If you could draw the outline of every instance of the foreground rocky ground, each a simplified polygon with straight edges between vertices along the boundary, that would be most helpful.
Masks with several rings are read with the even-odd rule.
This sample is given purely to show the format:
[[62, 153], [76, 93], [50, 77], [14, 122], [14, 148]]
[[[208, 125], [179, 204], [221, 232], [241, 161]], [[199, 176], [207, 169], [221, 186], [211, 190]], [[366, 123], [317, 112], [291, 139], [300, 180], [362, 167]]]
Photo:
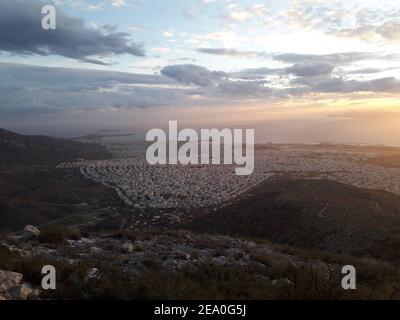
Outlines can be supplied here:
[[[368, 298], [385, 299], [400, 298], [400, 275], [397, 269], [386, 263], [342, 255], [336, 255], [307, 250], [299, 250], [284, 246], [278, 246], [270, 243], [239, 239], [223, 236], [194, 234], [186, 231], [168, 231], [128, 232], [97, 236], [88, 235], [82, 237], [75, 231], [48, 230], [39, 234], [28, 237], [11, 237], [2, 240], [0, 248], [0, 269], [20, 273], [1, 272], [3, 286], [0, 295], [3, 299], [45, 299], [49, 298], [74, 299], [111, 298], [131, 299], [144, 298], [195, 299], [201, 298], [206, 299], [329, 299]], [[34, 290], [40, 286], [42, 265], [55, 265], [57, 272], [57, 290], [53, 291]], [[341, 267], [347, 263], [357, 267], [358, 288], [353, 291], [346, 291], [341, 288]]]
[[22, 282], [23, 278], [23, 274], [8, 271], [0, 270], [0, 300], [16, 300], [39, 299], [40, 293], [41, 293], [40, 289], [35, 289], [28, 283]]

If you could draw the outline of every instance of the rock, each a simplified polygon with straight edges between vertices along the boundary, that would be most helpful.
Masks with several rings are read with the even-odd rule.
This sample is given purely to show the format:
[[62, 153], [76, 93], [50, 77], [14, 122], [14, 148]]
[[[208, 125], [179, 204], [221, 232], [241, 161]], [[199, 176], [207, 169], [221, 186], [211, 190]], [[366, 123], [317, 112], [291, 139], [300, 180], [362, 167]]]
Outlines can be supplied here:
[[270, 282], [271, 281], [269, 277], [261, 275], [256, 275], [256, 278], [261, 279], [259, 280]]
[[101, 278], [100, 271], [96, 268], [90, 268], [87, 273], [85, 278], [85, 282], [89, 282], [95, 280], [99, 280]]
[[103, 250], [101, 248], [97, 247], [91, 247], [90, 250], [91, 253], [95, 254], [99, 254], [103, 252]]
[[42, 290], [37, 288], [36, 290], [35, 288], [29, 297], [30, 300], [36, 300], [40, 299], [40, 296], [42, 292]]
[[26, 300], [32, 295], [34, 291], [30, 285], [28, 284], [24, 284], [22, 285], [13, 287], [9, 292], [11, 299], [16, 300]]
[[187, 262], [181, 260], [177, 260], [169, 258], [163, 262], [163, 266], [169, 269], [174, 270], [179, 270], [181, 269], [187, 265]]
[[248, 262], [252, 259], [250, 259], [250, 255], [249, 254], [245, 254], [243, 257], [243, 260], [247, 262]]
[[93, 245], [95, 241], [92, 239], [82, 237], [78, 242], [82, 245]]
[[37, 227], [30, 225], [26, 225], [23, 232], [22, 237], [24, 241], [29, 240], [33, 238], [36, 238], [40, 236], [40, 231]]
[[185, 260], [190, 260], [191, 256], [191, 255], [183, 251], [179, 250], [178, 250], [174, 252], [174, 256], [178, 259]]
[[124, 254], [120, 256], [119, 257], [119, 261], [120, 259], [121, 263], [126, 264], [128, 264], [130, 260], [128, 255]]
[[261, 268], [266, 268], [265, 264], [255, 261], [254, 264], [256, 267]]
[[67, 243], [73, 247], [91, 246], [93, 245], [95, 241], [92, 239], [84, 238], [82, 237], [81, 239], [77, 240], [67, 240]]
[[272, 280], [272, 284], [273, 286], [284, 287], [289, 287], [293, 286], [293, 282], [288, 279], [284, 278], [280, 279]]
[[22, 274], [13, 272], [0, 270], [0, 293], [3, 292], [8, 291], [14, 287], [20, 285], [22, 280], [23, 276]]
[[133, 253], [135, 249], [135, 247], [132, 243], [128, 242], [124, 243], [121, 247], [121, 251], [125, 253]]
[[226, 251], [226, 254], [232, 257], [236, 260], [238, 260], [242, 259], [244, 255], [243, 251], [237, 248], [231, 248]]
[[225, 265], [227, 264], [227, 260], [225, 256], [220, 256], [212, 258], [211, 263], [216, 265], [223, 266], [221, 265]]
[[23, 274], [8, 271], [4, 271], [0, 270], [0, 300], [20, 300], [35, 299], [39, 299], [40, 293], [39, 289], [34, 290], [29, 283], [21, 283], [23, 278]]
[[145, 244], [143, 243], [144, 242], [139, 240], [134, 242], [134, 246], [136, 251], [143, 251], [145, 246]]

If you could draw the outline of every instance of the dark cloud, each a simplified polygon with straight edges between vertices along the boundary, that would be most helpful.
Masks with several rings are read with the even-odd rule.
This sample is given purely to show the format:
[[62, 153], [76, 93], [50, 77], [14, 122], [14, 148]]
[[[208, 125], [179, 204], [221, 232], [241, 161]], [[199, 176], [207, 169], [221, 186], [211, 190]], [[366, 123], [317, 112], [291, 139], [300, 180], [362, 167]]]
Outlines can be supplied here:
[[227, 76], [227, 74], [223, 72], [210, 71], [207, 68], [191, 64], [187, 64], [183, 65], [172, 65], [164, 67], [161, 71], [162, 74], [173, 79], [186, 84], [192, 84], [200, 86], [209, 86], [214, 84], [223, 78]]
[[28, 0], [0, 0], [0, 51], [23, 55], [58, 55], [90, 63], [101, 64], [107, 64], [100, 58], [114, 55], [129, 54], [135, 56], [145, 56], [142, 44], [132, 42], [129, 34], [122, 32], [116, 32], [115, 27], [108, 25], [98, 29], [88, 27], [82, 19], [75, 18], [68, 16], [59, 10], [57, 10], [57, 30], [43, 30], [41, 26], [42, 15], [41, 10], [42, 6], [51, 2], [36, 1]]
[[269, 96], [273, 96], [277, 94], [277, 91], [270, 88], [264, 85], [266, 81], [232, 81], [224, 80], [219, 83], [214, 92], [214, 94], [229, 97], [238, 98], [245, 98], [254, 99], [261, 98]]
[[389, 77], [378, 79], [368, 80], [364, 81], [352, 80], [348, 80], [338, 77], [336, 78], [310, 79], [304, 78], [299, 78], [293, 81], [294, 84], [307, 86], [307, 92], [342, 93], [365, 92], [375, 92], [398, 93], [400, 92], [400, 81], [393, 77]]
[[288, 68], [284, 69], [286, 73], [292, 74], [296, 76], [303, 77], [311, 77], [327, 75], [331, 74], [334, 68], [334, 66], [326, 63], [307, 63], [303, 64], [296, 64]]
[[[233, 73], [226, 73], [211, 71], [205, 68], [194, 65], [175, 65], [166, 67], [162, 70], [162, 74], [172, 78], [177, 81], [182, 83], [195, 85], [206, 88], [203, 95], [210, 95], [252, 98], [257, 99], [278, 96], [298, 95], [312, 93], [343, 93], [366, 92], [391, 92], [396, 93], [400, 92], [400, 81], [393, 77], [362, 81], [358, 80], [353, 80], [331, 75], [334, 69], [333, 65], [326, 63], [296, 63], [290, 67], [282, 68], [269, 68], [247, 69]], [[272, 81], [268, 81], [268, 76], [278, 76], [278, 78], [286, 78], [290, 75], [295, 77], [290, 82], [291, 86], [285, 89], [279, 89], [272, 85]], [[353, 55], [348, 55], [346, 60], [341, 53], [337, 55], [331, 55], [326, 61], [340, 60], [341, 61], [348, 61], [349, 57], [355, 59]], [[296, 57], [296, 61], [301, 60], [300, 57]]]
[[248, 76], [250, 80], [253, 77], [257, 78], [267, 76], [265, 75], [270, 75], [279, 74], [285, 68], [274, 68], [263, 67], [259, 68], [252, 68], [244, 69], [238, 72], [233, 73], [234, 76], [239, 78], [244, 79]]
[[43, 113], [63, 111], [92, 110], [98, 110], [110, 108], [138, 108], [168, 105], [182, 101], [185, 97], [184, 92], [167, 87], [175, 83], [172, 79], [158, 75], [145, 75], [93, 70], [39, 67], [33, 66], [0, 63], [0, 93], [2, 97], [0, 101], [0, 113], [16, 114], [37, 113]]
[[277, 75], [282, 76], [293, 75], [299, 77], [312, 77], [329, 75], [333, 72], [334, 66], [329, 64], [323, 63], [305, 63], [301, 64], [295, 64], [290, 67], [280, 68], [261, 68], [245, 69], [238, 72], [233, 73], [232, 75], [237, 78], [247, 80], [251, 80], [262, 79], [270, 75]]
[[0, 84], [12, 87], [25, 88], [46, 88], [50, 90], [68, 89], [69, 90], [75, 89], [84, 90], [97, 90], [100, 88], [111, 87], [116, 84], [127, 84], [131, 85], [138, 84], [150, 85], [165, 84], [171, 84], [174, 82], [169, 78], [156, 75], [138, 74], [108, 71], [103, 71], [84, 69], [56, 68], [43, 67], [18, 64], [14, 64], [0, 63]]

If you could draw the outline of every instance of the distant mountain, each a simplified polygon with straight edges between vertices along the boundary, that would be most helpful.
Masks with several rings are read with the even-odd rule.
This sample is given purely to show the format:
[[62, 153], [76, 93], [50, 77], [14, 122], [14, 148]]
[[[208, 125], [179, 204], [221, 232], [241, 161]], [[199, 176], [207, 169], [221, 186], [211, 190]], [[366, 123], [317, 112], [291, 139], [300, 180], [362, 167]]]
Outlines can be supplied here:
[[79, 159], [100, 159], [109, 158], [110, 156], [105, 147], [95, 144], [80, 143], [76, 141], [45, 136], [37, 135], [33, 136], [17, 134], [17, 133], [0, 128], [0, 165], [22, 165], [45, 164], [53, 164], [65, 161], [69, 161]]

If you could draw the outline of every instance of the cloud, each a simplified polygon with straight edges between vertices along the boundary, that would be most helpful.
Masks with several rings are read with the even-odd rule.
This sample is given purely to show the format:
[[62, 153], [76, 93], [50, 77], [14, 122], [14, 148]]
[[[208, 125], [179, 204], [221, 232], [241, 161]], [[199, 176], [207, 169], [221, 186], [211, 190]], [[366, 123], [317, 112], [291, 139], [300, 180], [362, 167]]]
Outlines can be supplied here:
[[42, 17], [41, 10], [44, 1], [16, 0], [2, 0], [0, 3], [0, 51], [20, 55], [39, 55], [44, 56], [53, 55], [57, 55], [89, 63], [100, 64], [106, 64], [101, 57], [125, 54], [136, 56], [144, 56], [145, 54], [142, 44], [132, 42], [129, 34], [108, 29], [96, 28], [89, 28], [82, 19], [74, 18], [66, 15], [61, 10], [57, 10], [57, 29], [45, 31], [41, 27], [41, 21]]
[[308, 77], [327, 76], [331, 74], [334, 68], [332, 65], [324, 63], [314, 63], [303, 63], [295, 64], [289, 67], [279, 68], [271, 68], [265, 67], [259, 68], [245, 69], [238, 72], [233, 73], [233, 76], [241, 79], [245, 79], [249, 80], [254, 79], [262, 79], [269, 75], [287, 76], [290, 75], [308, 78]]
[[69, 5], [70, 7], [82, 10], [93, 11], [98, 11], [103, 9], [104, 8], [104, 4], [103, 2], [99, 2], [95, 4], [88, 2], [90, 1], [84, 0], [54, 0], [55, 5]]
[[400, 93], [400, 81], [393, 77], [387, 77], [383, 78], [364, 81], [351, 80], [347, 80], [341, 77], [334, 77], [330, 78], [320, 79], [301, 78], [294, 80], [293, 83], [298, 85], [302, 85], [306, 86], [308, 92], [323, 93], [352, 93], [356, 92], [395, 93]]
[[112, 0], [112, 6], [117, 7], [122, 7], [126, 5], [124, 0]]
[[176, 84], [172, 79], [158, 75], [134, 74], [106, 71], [59, 68], [52, 68], [13, 64], [0, 64], [0, 91], [4, 92], [0, 104], [0, 113], [16, 114], [21, 113], [43, 113], [65, 111], [90, 110], [98, 110], [109, 107], [118, 108], [139, 108], [155, 106], [161, 106], [171, 103], [179, 103], [185, 96], [183, 91], [173, 88]]
[[271, 75], [277, 75], [282, 74], [283, 69], [285, 68], [274, 68], [262, 67], [260, 68], [256, 68], [244, 69], [240, 71], [232, 73], [231, 75], [235, 78], [245, 80], [255, 80], [264, 79], [266, 76]]
[[161, 71], [162, 74], [173, 79], [186, 84], [192, 84], [204, 87], [205, 86], [209, 86], [215, 84], [219, 80], [226, 76], [226, 73], [222, 72], [210, 71], [204, 67], [199, 66], [191, 64], [187, 64], [183, 65], [172, 65], [164, 67]]
[[235, 22], [244, 22], [254, 17], [263, 17], [267, 15], [268, 10], [265, 4], [255, 4], [251, 6], [244, 9], [240, 8], [241, 7], [237, 4], [232, 3], [227, 6], [227, 10], [228, 9], [226, 13], [220, 15], [221, 20], [222, 19], [229, 20]]
[[263, 81], [239, 81], [221, 80], [218, 84], [212, 93], [218, 96], [222, 96], [237, 99], [241, 99], [245, 98], [250, 99], [258, 99], [262, 98], [271, 97], [278, 94], [278, 91], [263, 85], [267, 82]]
[[165, 31], [164, 33], [163, 31], [163, 36], [168, 37], [170, 38], [175, 36], [175, 34], [174, 33], [169, 31]]
[[266, 5], [262, 4], [254, 4], [249, 10], [255, 14], [257, 16], [264, 16], [268, 13], [268, 9], [267, 9]]
[[135, 3], [138, 1], [132, 0], [111, 0], [111, 4], [113, 7], [120, 8], [128, 7], [133, 8], [137, 8], [137, 4]]
[[311, 94], [334, 93], [347, 94], [365, 92], [391, 95], [400, 93], [400, 80], [393, 77], [387, 77], [360, 81], [345, 75], [338, 76], [331, 64], [304, 63], [300, 62], [287, 67], [279, 68], [264, 67], [233, 72], [214, 71], [194, 64], [170, 65], [163, 68], [159, 74], [138, 74], [93, 70], [41, 67], [25, 65], [0, 63], [0, 114], [6, 115], [64, 112], [112, 110], [169, 106], [198, 106], [242, 104], [247, 101], [265, 102], [274, 99], [282, 100], [300, 98]]
[[284, 68], [284, 73], [292, 74], [299, 77], [311, 77], [329, 75], [331, 74], [334, 68], [334, 66], [326, 63], [306, 63], [304, 64], [296, 64], [288, 68]]
[[251, 15], [247, 12], [245, 11], [241, 11], [241, 10], [239, 11], [232, 11], [227, 14], [226, 17], [227, 18], [231, 20], [236, 21], [243, 22], [250, 18]]
[[273, 89], [266, 86], [265, 87], [266, 81], [262, 80], [247, 81], [243, 81], [239, 78], [235, 76], [235, 73], [229, 73], [217, 71], [211, 71], [203, 67], [190, 64], [185, 65], [173, 65], [165, 67], [161, 71], [162, 74], [184, 84], [198, 86], [198, 88], [193, 88], [190, 92], [191, 95], [195, 95], [202, 96], [206, 98], [222, 98], [228, 104], [233, 103], [232, 99], [236, 100], [265, 98], [274, 95], [276, 91]]
[[385, 40], [389, 42], [400, 41], [400, 21], [387, 21], [379, 25], [371, 25], [371, 24], [359, 26], [354, 28], [343, 29], [337, 32], [336, 34], [344, 37], [359, 38], [363, 40], [372, 42]]
[[287, 63], [311, 63], [309, 62], [318, 63], [326, 63], [336, 65], [340, 65], [347, 64], [358, 61], [374, 59], [387, 59], [391, 57], [385, 54], [364, 52], [346, 52], [342, 53], [337, 53], [321, 55], [309, 54], [303, 54], [289, 53], [273, 55], [275, 60]]
[[400, 40], [400, 8], [392, 3], [386, 5], [381, 2], [374, 4], [365, 4], [364, 1], [336, 1], [332, 2], [301, 0], [291, 2], [287, 9], [280, 15], [275, 16], [275, 20], [283, 20], [286, 26], [292, 30], [300, 29], [307, 30], [314, 30], [335, 36], [355, 38], [369, 42], [394, 42]]
[[400, 67], [389, 67], [387, 68], [364, 68], [349, 70], [342, 70], [343, 73], [350, 74], [370, 74], [379, 73], [387, 71], [399, 69]]
[[264, 58], [268, 56], [268, 54], [263, 52], [251, 51], [233, 49], [225, 48], [198, 48], [197, 51], [201, 53], [209, 54], [214, 55], [220, 55], [236, 57], [253, 58]]
[[[182, 83], [200, 86], [206, 88], [206, 94], [214, 95], [223, 95], [235, 97], [252, 97], [256, 99], [263, 97], [297, 95], [313, 93], [342, 93], [365, 92], [400, 93], [400, 83], [399, 79], [392, 77], [387, 77], [376, 79], [362, 81], [353, 79], [347, 79], [347, 75], [341, 76], [333, 76], [334, 65], [326, 63], [307, 63], [296, 63], [289, 67], [279, 68], [270, 68], [266, 67], [253, 69], [245, 69], [238, 72], [229, 73], [223, 72], [211, 71], [203, 67], [192, 65], [174, 65], [166, 67], [161, 71], [162, 74]], [[345, 63], [349, 60], [340, 58], [336, 56], [331, 56], [327, 61], [341, 60]]]
[[218, 47], [214, 48], [204, 48], [202, 47], [197, 49], [198, 52], [205, 54], [226, 56], [247, 58], [266, 59], [271, 58], [277, 61], [287, 63], [331, 64], [335, 66], [340, 65], [344, 65], [359, 61], [370, 60], [384, 60], [391, 61], [400, 59], [400, 54], [392, 54], [376, 52], [347, 52], [327, 54], [308, 54], [286, 53], [274, 53], [262, 51], [242, 50], [231, 48]]
[[400, 41], [400, 11], [399, 7], [387, 6], [381, 6], [377, 7], [365, 7], [357, 10], [353, 17], [353, 23], [344, 23], [341, 28], [337, 29], [336, 32], [331, 33], [335, 35], [344, 37], [357, 38], [367, 42], [390, 43]]

